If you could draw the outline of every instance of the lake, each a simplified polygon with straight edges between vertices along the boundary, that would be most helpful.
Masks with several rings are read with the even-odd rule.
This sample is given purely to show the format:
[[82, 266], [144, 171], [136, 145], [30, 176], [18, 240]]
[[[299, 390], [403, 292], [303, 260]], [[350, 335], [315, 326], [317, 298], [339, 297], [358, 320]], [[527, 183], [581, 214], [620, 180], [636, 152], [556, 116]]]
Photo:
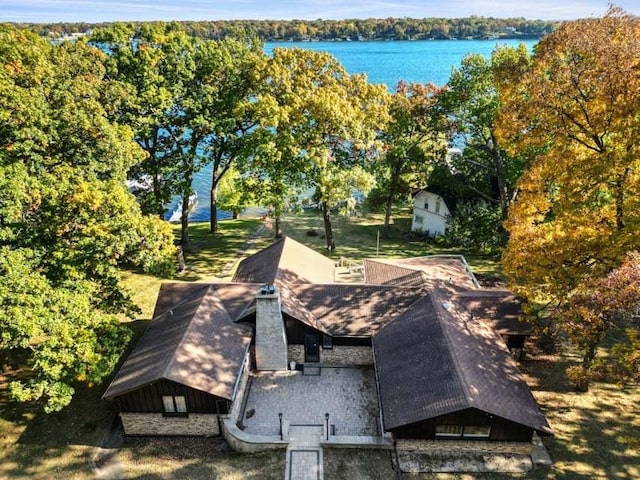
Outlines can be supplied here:
[[[407, 82], [433, 83], [437, 85], [443, 85], [447, 83], [453, 67], [458, 67], [463, 57], [471, 53], [480, 54], [489, 58], [496, 45], [516, 46], [523, 42], [531, 51], [537, 40], [441, 40], [427, 41], [315, 42], [269, 42], [265, 44], [265, 51], [270, 54], [274, 48], [302, 48], [312, 50], [329, 52], [343, 64], [349, 73], [365, 73], [371, 83], [384, 83], [391, 92], [400, 80]], [[192, 221], [205, 221], [209, 219], [209, 194], [211, 174], [211, 166], [207, 166], [195, 176], [193, 186], [198, 195], [198, 203], [190, 217]], [[178, 199], [175, 199], [169, 207], [168, 218], [178, 206]], [[221, 212], [220, 217], [225, 219], [229, 216], [226, 212]]]

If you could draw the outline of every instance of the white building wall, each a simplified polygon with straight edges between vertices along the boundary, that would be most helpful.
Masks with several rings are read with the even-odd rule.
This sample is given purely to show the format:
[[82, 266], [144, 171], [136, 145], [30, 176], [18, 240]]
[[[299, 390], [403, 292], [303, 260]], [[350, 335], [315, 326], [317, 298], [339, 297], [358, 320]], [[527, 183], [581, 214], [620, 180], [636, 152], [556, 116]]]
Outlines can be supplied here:
[[450, 212], [442, 197], [436, 194], [422, 190], [414, 198], [414, 203], [412, 223], [412, 231], [417, 232], [428, 233], [432, 235], [444, 235], [447, 227], [447, 220], [450, 215]]

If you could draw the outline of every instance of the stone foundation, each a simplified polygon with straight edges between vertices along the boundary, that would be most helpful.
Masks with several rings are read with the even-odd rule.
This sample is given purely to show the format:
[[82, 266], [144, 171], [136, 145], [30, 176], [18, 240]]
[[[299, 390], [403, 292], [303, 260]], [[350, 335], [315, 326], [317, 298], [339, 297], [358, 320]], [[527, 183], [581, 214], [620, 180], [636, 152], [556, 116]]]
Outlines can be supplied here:
[[[333, 367], [338, 366], [342, 367], [361, 366], [372, 366], [374, 362], [373, 357], [373, 352], [371, 347], [363, 346], [335, 346], [331, 349], [320, 349], [320, 362], [322, 366], [329, 366]], [[288, 362], [294, 361], [299, 364], [304, 362], [304, 345], [288, 345]]]
[[175, 436], [215, 436], [220, 435], [218, 416], [215, 414], [201, 414], [191, 413], [186, 417], [166, 417], [159, 413], [141, 413], [121, 412], [120, 415], [122, 421], [125, 434], [130, 435]]
[[531, 453], [532, 444], [527, 442], [499, 442], [477, 441], [463, 441], [453, 440], [449, 441], [431, 440], [416, 440], [398, 439], [396, 442], [396, 447], [398, 451], [407, 451], [419, 453], [442, 454], [473, 453], [527, 454]]
[[335, 346], [331, 349], [321, 349], [321, 364], [324, 366], [370, 366], [374, 364], [372, 348], [367, 346]]
[[297, 363], [304, 363], [304, 345], [288, 345], [288, 362], [294, 361]]
[[533, 465], [530, 454], [532, 447], [531, 443], [508, 442], [439, 441], [434, 440], [398, 440], [396, 444], [398, 462], [401, 471], [406, 473], [439, 472], [526, 472], [532, 469]]

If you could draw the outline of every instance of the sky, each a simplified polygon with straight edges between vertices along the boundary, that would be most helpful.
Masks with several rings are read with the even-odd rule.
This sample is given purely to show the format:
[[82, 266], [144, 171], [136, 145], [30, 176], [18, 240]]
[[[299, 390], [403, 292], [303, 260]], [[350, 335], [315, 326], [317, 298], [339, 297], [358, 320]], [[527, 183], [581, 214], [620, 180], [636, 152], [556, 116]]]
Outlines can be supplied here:
[[[96, 22], [126, 20], [204, 20], [235, 19], [327, 19], [409, 17], [413, 18], [436, 17], [460, 18], [474, 15], [488, 17], [523, 17], [528, 19], [565, 20], [604, 15], [611, 0], [228, 0], [224, 1], [214, 0], [0, 0], [0, 21], [23, 22]], [[640, 16], [640, 0], [616, 0], [615, 4], [630, 13]]]

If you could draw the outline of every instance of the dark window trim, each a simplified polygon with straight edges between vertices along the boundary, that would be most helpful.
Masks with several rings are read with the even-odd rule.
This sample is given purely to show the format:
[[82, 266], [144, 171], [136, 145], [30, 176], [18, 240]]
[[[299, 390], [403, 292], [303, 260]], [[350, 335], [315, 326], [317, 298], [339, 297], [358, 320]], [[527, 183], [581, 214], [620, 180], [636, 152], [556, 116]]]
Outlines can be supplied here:
[[333, 349], [333, 339], [330, 335], [324, 334], [323, 333], [322, 340], [322, 348], [325, 349]]
[[[460, 439], [458, 438], [475, 439], [486, 439], [490, 438], [492, 429], [490, 425], [462, 425], [444, 424], [436, 425], [436, 430], [433, 437], [446, 439], [447, 438], [451, 439], [453, 438]], [[460, 433], [437, 433], [437, 426], [449, 426], [456, 427], [460, 428]], [[488, 428], [488, 434], [471, 434], [466, 432], [466, 429], [471, 427], [477, 427]]]
[[[168, 417], [188, 417], [187, 399], [185, 395], [162, 395], [163, 412], [163, 416]], [[165, 409], [164, 400], [166, 398], [171, 398], [173, 405], [173, 411], [168, 411]], [[181, 397], [184, 402], [185, 412], [178, 411], [178, 404], [176, 400], [177, 397]]]

